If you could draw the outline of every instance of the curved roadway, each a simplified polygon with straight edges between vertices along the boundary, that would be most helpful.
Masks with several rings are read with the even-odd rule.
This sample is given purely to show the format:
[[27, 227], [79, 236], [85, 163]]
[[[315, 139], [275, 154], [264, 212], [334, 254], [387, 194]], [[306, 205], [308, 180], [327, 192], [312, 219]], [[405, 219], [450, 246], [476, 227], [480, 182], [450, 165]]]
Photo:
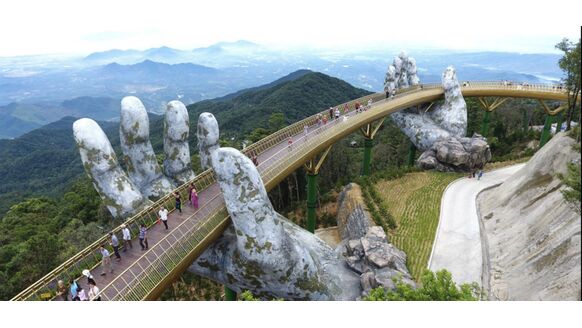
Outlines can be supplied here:
[[477, 282], [481, 285], [482, 269], [483, 263], [479, 221], [476, 204], [476, 197], [482, 190], [502, 183], [526, 164], [518, 164], [512, 166], [484, 173], [482, 179], [464, 177], [452, 182], [446, 189], [442, 197], [439, 223], [428, 266], [430, 270], [435, 271], [445, 269], [452, 273], [452, 277], [457, 284]]

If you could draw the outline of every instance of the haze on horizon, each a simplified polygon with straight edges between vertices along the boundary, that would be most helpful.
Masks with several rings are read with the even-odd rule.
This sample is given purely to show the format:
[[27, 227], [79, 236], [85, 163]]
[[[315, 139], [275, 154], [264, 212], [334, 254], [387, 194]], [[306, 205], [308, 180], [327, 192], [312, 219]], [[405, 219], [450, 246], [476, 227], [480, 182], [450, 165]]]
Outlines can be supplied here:
[[528, 53], [555, 53], [554, 45], [564, 37], [576, 40], [580, 37], [579, 14], [582, 10], [582, 1], [554, 1], [549, 7], [546, 1], [521, 1], [491, 0], [474, 5], [458, 0], [428, 1], [389, 3], [369, 0], [324, 2], [301, 0], [283, 3], [257, 0], [239, 1], [215, 0], [211, 2], [193, 3], [177, 0], [167, 0], [156, 5], [133, 0], [122, 1], [104, 0], [90, 4], [81, 1], [61, 0], [45, 1], [22, 0], [5, 4], [0, 14], [0, 57], [46, 54], [85, 54], [112, 49], [142, 49], [164, 46], [186, 50], [206, 46], [223, 41], [245, 40], [276, 48], [299, 48], [348, 50], [378, 48], [419, 49], [440, 49], [464, 51], [506, 51]]

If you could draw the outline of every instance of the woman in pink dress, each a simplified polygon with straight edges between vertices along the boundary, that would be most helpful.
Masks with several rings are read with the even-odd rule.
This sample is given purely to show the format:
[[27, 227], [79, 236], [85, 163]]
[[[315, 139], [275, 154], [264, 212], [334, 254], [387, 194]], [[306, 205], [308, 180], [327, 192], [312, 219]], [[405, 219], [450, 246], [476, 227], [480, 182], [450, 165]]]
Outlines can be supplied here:
[[198, 201], [198, 195], [196, 190], [193, 186], [193, 189], [191, 191], [191, 202], [194, 208], [198, 209], [199, 206]]

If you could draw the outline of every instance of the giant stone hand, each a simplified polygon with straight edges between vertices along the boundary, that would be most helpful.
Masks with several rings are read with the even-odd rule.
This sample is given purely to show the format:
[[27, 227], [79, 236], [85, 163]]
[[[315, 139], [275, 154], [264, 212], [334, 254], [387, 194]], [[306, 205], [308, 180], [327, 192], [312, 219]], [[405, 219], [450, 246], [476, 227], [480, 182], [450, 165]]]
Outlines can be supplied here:
[[158, 164], [149, 139], [149, 119], [144, 106], [138, 98], [131, 96], [123, 98], [121, 105], [120, 138], [123, 159], [127, 168], [127, 175], [121, 168], [108, 138], [96, 122], [87, 118], [77, 120], [73, 125], [74, 136], [86, 172], [92, 180], [93, 184], [114, 218], [124, 218], [136, 212], [151, 200], [155, 200], [171, 192], [177, 185], [193, 179], [195, 175], [191, 168], [188, 144], [189, 126], [188, 112], [180, 101], [172, 101], [167, 106], [164, 123], [164, 149], [166, 158], [164, 164], [164, 174]]
[[[467, 117], [467, 111], [466, 104], [460, 92], [460, 86], [457, 80], [455, 69], [450, 65], [443, 74], [442, 82], [445, 93], [445, 101], [442, 106], [438, 106], [432, 110], [427, 112], [415, 108], [411, 108], [392, 114], [391, 117], [394, 121], [416, 146], [420, 150], [427, 150], [436, 140], [451, 137], [464, 137], [466, 133]], [[388, 67], [385, 79], [385, 91], [390, 95], [397, 90], [420, 84], [417, 74], [416, 60], [402, 52], [394, 60], [392, 65]]]
[[[467, 171], [484, 165], [491, 157], [490, 151], [485, 139], [478, 135], [471, 138], [465, 138], [467, 126], [467, 109], [456, 74], [455, 68], [449, 65], [442, 75], [442, 84], [444, 91], [444, 101], [442, 105], [435, 106], [429, 111], [418, 108], [410, 108], [391, 114], [391, 117], [395, 123], [417, 148], [424, 152], [418, 162], [421, 167], [427, 169], [435, 169], [443, 171]], [[387, 69], [384, 88], [387, 96], [391, 96], [397, 90], [420, 84], [417, 74], [416, 61], [402, 52]]]
[[[352, 300], [358, 298], [364, 289], [361, 275], [364, 271], [365, 280], [391, 281], [382, 277], [399, 273], [409, 278], [405, 264], [406, 255], [389, 247], [381, 228], [373, 227], [380, 230], [379, 236], [371, 232], [368, 240], [363, 235], [353, 236], [354, 242], [369, 245], [365, 253], [376, 259], [381, 252], [385, 259], [389, 259], [395, 268], [386, 268], [388, 262], [381, 268], [373, 265], [359, 271], [351, 269], [342, 254], [346, 249], [344, 245], [335, 250], [319, 238], [286, 219], [275, 211], [269, 199], [259, 172], [250, 159], [234, 148], [220, 148], [218, 144], [218, 124], [211, 113], [204, 113], [199, 116], [198, 131], [199, 149], [203, 166], [209, 165], [214, 171], [224, 197], [225, 203], [233, 223], [218, 240], [210, 245], [188, 270], [219, 282], [238, 292], [249, 289], [257, 296], [301, 300]], [[358, 266], [365, 267], [359, 257], [352, 257]], [[363, 257], [365, 245], [361, 252]]]

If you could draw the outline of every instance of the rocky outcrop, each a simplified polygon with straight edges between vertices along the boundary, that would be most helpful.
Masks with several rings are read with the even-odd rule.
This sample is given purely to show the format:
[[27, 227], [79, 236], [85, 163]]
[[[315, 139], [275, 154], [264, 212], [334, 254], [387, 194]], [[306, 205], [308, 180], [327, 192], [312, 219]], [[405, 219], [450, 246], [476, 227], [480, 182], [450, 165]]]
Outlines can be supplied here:
[[[464, 171], [468, 168], [483, 167], [490, 158], [490, 152], [488, 147], [482, 147], [483, 138], [474, 138], [469, 142], [465, 140], [467, 121], [467, 108], [456, 75], [455, 67], [449, 66], [442, 75], [442, 83], [445, 97], [443, 104], [435, 106], [430, 110], [418, 108], [410, 108], [391, 114], [391, 118], [395, 123], [419, 150], [429, 152], [421, 157], [423, 161], [416, 162], [420, 167], [448, 171]], [[416, 61], [402, 52], [388, 68], [385, 79], [385, 91], [388, 96], [392, 96], [397, 90], [420, 84], [417, 74]], [[440, 156], [435, 144], [440, 141], [439, 148], [443, 150], [446, 156]], [[452, 158], [456, 163], [449, 163], [438, 158]], [[468, 162], [459, 163], [458, 159], [467, 159]], [[460, 147], [461, 145], [465, 146], [470, 143], [469, 147]]]
[[341, 239], [354, 239], [359, 238], [365, 234], [368, 228], [374, 225], [373, 221], [365, 208], [362, 193], [360, 186], [354, 183], [351, 183], [344, 187], [342, 191], [338, 196], [338, 208], [337, 219], [338, 229], [341, 233]]
[[376, 226], [370, 226], [360, 238], [348, 240], [345, 245], [346, 264], [354, 271], [360, 275], [360, 280], [363, 296], [367, 295], [372, 288], [381, 287], [392, 290], [395, 288], [394, 279], [400, 278], [402, 282], [415, 286], [415, 284], [406, 267], [406, 254], [389, 243], [382, 227]]
[[562, 133], [557, 135], [532, 157], [526, 166], [499, 186], [481, 193], [477, 200], [483, 225], [482, 236], [485, 253], [485, 261], [483, 286], [489, 289], [489, 297], [493, 300], [580, 300], [581, 294], [581, 253], [580, 249], [581, 227], [580, 215], [564, 199], [560, 191], [564, 188], [557, 174], [566, 172], [568, 163], [580, 160], [580, 153], [572, 151], [573, 139]]
[[429, 149], [422, 153], [417, 162], [420, 168], [427, 170], [434, 169], [443, 172], [468, 172], [479, 168], [483, 168], [484, 164], [490, 161], [491, 157], [490, 149], [485, 139], [480, 135], [476, 134], [471, 138], [460, 138], [450, 137], [446, 139], [442, 139], [435, 142]]

